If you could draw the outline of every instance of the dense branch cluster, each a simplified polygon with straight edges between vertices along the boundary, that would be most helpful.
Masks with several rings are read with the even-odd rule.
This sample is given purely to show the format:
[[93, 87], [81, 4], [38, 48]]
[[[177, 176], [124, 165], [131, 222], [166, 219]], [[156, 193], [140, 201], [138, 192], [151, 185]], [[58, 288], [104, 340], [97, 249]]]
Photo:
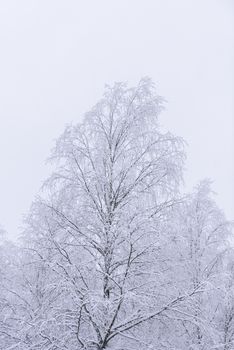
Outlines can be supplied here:
[[68, 127], [57, 142], [50, 159], [55, 166], [54, 172], [46, 182], [40, 198], [35, 199], [27, 218], [20, 246], [2, 240], [0, 248], [0, 350], [100, 350], [104, 349], [117, 350], [206, 350], [217, 349], [230, 350], [234, 348], [234, 257], [230, 242], [231, 229], [222, 212], [215, 204], [208, 180], [201, 181], [191, 194], [181, 194], [181, 186], [185, 156], [183, 140], [169, 133], [162, 133], [158, 118], [163, 106], [163, 99], [155, 93], [155, 88], [150, 79], [142, 79], [136, 88], [128, 88], [123, 82], [107, 88], [102, 99], [85, 117], [82, 123]]

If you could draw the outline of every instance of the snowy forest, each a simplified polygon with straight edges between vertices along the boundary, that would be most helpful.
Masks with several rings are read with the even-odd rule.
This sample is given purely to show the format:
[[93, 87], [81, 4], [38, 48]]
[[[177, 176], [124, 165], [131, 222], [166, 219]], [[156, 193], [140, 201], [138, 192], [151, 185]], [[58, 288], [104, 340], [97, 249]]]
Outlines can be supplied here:
[[223, 212], [215, 202], [210, 180], [205, 179], [196, 185], [191, 193], [186, 193], [183, 178], [186, 160], [184, 139], [162, 130], [160, 115], [164, 107], [164, 99], [158, 95], [154, 83], [148, 78], [143, 78], [134, 89], [123, 83], [117, 83], [112, 86], [106, 86], [103, 97], [84, 117], [82, 122], [68, 126], [58, 139], [49, 159], [53, 170], [51, 175], [44, 183], [40, 195], [33, 202], [23, 224], [24, 228], [18, 243], [9, 241], [5, 232], [1, 231], [0, 261], [0, 350], [218, 350], [234, 350], [234, 259], [232, 223], [227, 221]]

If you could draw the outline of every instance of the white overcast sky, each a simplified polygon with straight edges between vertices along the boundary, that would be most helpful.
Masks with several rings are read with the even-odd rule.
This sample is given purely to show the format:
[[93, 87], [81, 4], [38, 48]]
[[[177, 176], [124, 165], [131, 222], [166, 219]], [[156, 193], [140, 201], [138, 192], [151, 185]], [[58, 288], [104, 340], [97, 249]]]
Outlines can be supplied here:
[[213, 189], [218, 193], [217, 201], [230, 219], [234, 219], [234, 143], [233, 139], [234, 115], [233, 97], [234, 93], [234, 30], [233, 26], [234, 14], [234, 2], [229, 0], [52, 0], [0, 0], [0, 171], [0, 223], [9, 233], [9, 237], [17, 237], [21, 223], [22, 214], [26, 213], [33, 199], [50, 170], [45, 164], [55, 140], [63, 131], [65, 124], [81, 120], [82, 115], [101, 97], [105, 83], [111, 84], [115, 81], [127, 81], [134, 86], [142, 76], [150, 76], [156, 82], [159, 94], [167, 99], [167, 111], [162, 114], [161, 123], [171, 131], [185, 138], [188, 143], [186, 181], [188, 190], [200, 179], [208, 177], [214, 180]]

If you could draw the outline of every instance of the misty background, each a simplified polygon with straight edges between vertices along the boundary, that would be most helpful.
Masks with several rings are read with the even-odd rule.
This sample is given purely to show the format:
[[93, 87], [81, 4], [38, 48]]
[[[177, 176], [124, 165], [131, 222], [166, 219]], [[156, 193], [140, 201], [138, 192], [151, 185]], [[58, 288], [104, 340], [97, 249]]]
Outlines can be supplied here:
[[59, 0], [0, 0], [0, 165], [0, 224], [9, 232], [9, 237], [14, 238], [19, 234], [23, 214], [27, 212], [32, 201], [46, 177], [50, 174], [51, 168], [45, 164], [55, 140], [63, 131], [65, 124], [79, 122], [83, 116], [102, 95], [105, 83], [112, 84], [116, 81], [128, 81], [130, 85], [135, 85], [142, 76], [150, 76], [156, 84], [158, 92], [168, 101], [160, 119], [162, 126], [188, 141], [185, 179], [188, 191], [201, 179], [207, 177], [213, 180], [213, 189], [218, 193], [217, 201], [229, 219], [234, 219], [234, 145], [233, 136], [234, 120], [233, 116], [234, 74], [234, 32], [233, 28], [234, 4], [232, 0], [121, 0], [115, 1], [101, 0], [97, 1]]

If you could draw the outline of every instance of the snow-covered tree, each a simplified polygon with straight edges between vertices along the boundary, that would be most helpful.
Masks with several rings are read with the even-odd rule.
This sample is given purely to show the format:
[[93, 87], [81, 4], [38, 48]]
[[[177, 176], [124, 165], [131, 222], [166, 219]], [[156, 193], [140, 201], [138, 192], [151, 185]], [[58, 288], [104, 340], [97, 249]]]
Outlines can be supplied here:
[[[58, 141], [51, 159], [57, 162], [57, 169], [46, 184], [46, 196], [34, 203], [29, 221], [30, 226], [33, 230], [37, 249], [41, 254], [46, 250], [51, 252], [50, 268], [57, 274], [57, 282], [66, 295], [65, 304], [57, 317], [59, 329], [63, 323], [64, 329], [62, 339], [70, 349], [87, 348], [104, 349], [110, 347], [115, 348], [142, 347], [140, 338], [138, 344], [131, 345], [140, 326], [158, 317], [170, 306], [175, 305], [185, 298], [190, 297], [187, 290], [184, 295], [167, 294], [162, 293], [164, 281], [162, 269], [158, 260], [161, 239], [159, 230], [160, 222], [159, 216], [173, 203], [181, 180], [184, 156], [182, 140], [169, 133], [161, 133], [158, 122], [158, 115], [162, 108], [162, 99], [156, 95], [152, 82], [148, 79], [143, 79], [136, 88], [127, 88], [123, 83], [115, 84], [113, 88], [107, 87], [104, 97], [85, 117], [83, 123], [68, 127]], [[43, 335], [54, 339], [54, 335], [49, 331]], [[189, 291], [194, 293], [196, 287]]]
[[185, 156], [183, 140], [160, 128], [159, 115], [163, 107], [163, 99], [157, 95], [153, 83], [146, 77], [134, 88], [128, 88], [127, 84], [117, 83], [112, 87], [107, 86], [103, 97], [84, 118], [81, 123], [69, 126], [58, 140], [50, 158], [55, 168], [50, 178], [45, 182], [43, 194], [34, 201], [27, 219], [21, 247], [17, 247], [5, 242], [0, 247], [0, 349], [9, 350], [133, 350], [191, 350], [232, 349], [234, 332], [233, 313], [233, 254], [228, 243], [230, 228], [223, 214], [214, 202], [209, 181], [202, 181], [191, 194], [181, 196], [181, 186]]
[[185, 349], [207, 350], [212, 348], [212, 346], [218, 342], [219, 334], [215, 321], [217, 316], [223, 283], [226, 278], [226, 273], [224, 267], [224, 263], [227, 255], [230, 251], [228, 239], [230, 235], [230, 224], [225, 218], [223, 213], [217, 206], [214, 200], [210, 185], [210, 181], [204, 180], [197, 186], [192, 194], [187, 195], [186, 199], [176, 207], [169, 223], [169, 230], [173, 243], [172, 247], [175, 264], [174, 272], [178, 278], [173, 282], [178, 285], [178, 288], [183, 290], [193, 286], [193, 288], [201, 286], [201, 292], [193, 296], [193, 298], [184, 303], [181, 308], [177, 308], [178, 316], [184, 315], [187, 317], [181, 320], [180, 338], [184, 333], [183, 342], [180, 346]]

